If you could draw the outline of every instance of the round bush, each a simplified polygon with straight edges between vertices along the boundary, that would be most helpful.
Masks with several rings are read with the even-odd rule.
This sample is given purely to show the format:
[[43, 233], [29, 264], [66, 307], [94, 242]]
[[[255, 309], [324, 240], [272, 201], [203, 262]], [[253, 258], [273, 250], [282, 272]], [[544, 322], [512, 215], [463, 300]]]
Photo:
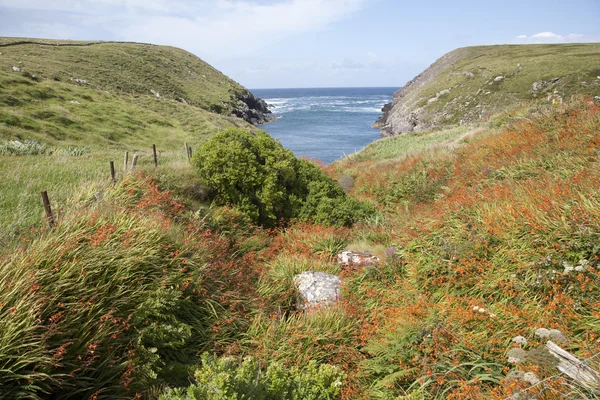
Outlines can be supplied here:
[[325, 175], [322, 170], [309, 161], [296, 158], [291, 152], [264, 132], [251, 133], [237, 129], [229, 129], [220, 133], [202, 145], [193, 158], [193, 163], [197, 169], [201, 179], [209, 186], [217, 203], [233, 205], [245, 213], [256, 223], [271, 227], [283, 220], [297, 218], [335, 225], [350, 225], [365, 213], [369, 208], [348, 197], [336, 181]]

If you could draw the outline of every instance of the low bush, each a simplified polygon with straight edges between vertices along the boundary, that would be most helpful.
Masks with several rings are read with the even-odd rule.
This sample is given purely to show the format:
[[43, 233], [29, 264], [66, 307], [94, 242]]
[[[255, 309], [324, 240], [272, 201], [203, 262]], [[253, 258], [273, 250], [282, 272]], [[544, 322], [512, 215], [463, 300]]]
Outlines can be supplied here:
[[218, 203], [234, 205], [249, 216], [254, 222], [269, 227], [276, 226], [279, 222], [295, 218], [341, 226], [349, 226], [361, 218], [373, 212], [373, 207], [348, 197], [336, 181], [326, 175], [315, 165], [309, 161], [296, 159], [292, 153], [263, 131], [255, 134], [240, 130], [230, 129], [220, 133], [204, 144], [194, 156], [193, 161], [202, 180], [210, 187]]
[[202, 367], [196, 371], [195, 378], [196, 382], [186, 388], [171, 389], [160, 397], [161, 400], [212, 400], [235, 399], [274, 400], [326, 400], [339, 398], [345, 376], [343, 372], [336, 367], [325, 364], [319, 365], [313, 361], [303, 368], [294, 367], [286, 368], [281, 364], [276, 362], [271, 363], [267, 366], [262, 365], [255, 359], [248, 357], [240, 362], [231, 357], [218, 359], [205, 353], [202, 359]]

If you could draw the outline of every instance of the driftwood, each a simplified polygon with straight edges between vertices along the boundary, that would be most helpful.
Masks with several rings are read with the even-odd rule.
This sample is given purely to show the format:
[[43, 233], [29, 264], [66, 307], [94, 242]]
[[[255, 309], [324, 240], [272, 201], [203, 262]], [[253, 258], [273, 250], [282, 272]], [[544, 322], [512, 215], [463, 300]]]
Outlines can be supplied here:
[[588, 389], [593, 390], [600, 390], [600, 374], [585, 363], [570, 353], [566, 351], [551, 341], [546, 342], [546, 348], [558, 361], [557, 367], [560, 371]]

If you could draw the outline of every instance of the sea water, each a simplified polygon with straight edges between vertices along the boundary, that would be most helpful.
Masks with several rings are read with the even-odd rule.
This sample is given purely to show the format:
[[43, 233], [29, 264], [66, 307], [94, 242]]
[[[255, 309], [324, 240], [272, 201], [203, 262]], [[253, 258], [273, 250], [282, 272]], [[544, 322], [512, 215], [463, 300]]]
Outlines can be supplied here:
[[359, 150], [380, 137], [380, 131], [371, 126], [379, 117], [384, 104], [391, 102], [393, 93], [399, 88], [323, 88], [305, 89], [251, 89], [252, 93], [257, 97], [264, 99], [277, 119], [260, 127], [300, 157], [306, 157], [329, 163]]

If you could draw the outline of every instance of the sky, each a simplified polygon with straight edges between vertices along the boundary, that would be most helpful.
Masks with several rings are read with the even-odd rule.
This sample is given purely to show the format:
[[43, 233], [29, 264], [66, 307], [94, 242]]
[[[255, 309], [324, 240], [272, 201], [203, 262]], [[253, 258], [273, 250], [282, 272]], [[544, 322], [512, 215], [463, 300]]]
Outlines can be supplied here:
[[129, 41], [177, 46], [191, 52], [248, 88], [334, 87], [400, 87], [444, 54], [458, 47], [477, 45], [543, 43], [600, 42], [600, 0], [506, 0], [490, 2], [477, 0], [249, 0], [0, 0], [0, 36], [84, 40]]

